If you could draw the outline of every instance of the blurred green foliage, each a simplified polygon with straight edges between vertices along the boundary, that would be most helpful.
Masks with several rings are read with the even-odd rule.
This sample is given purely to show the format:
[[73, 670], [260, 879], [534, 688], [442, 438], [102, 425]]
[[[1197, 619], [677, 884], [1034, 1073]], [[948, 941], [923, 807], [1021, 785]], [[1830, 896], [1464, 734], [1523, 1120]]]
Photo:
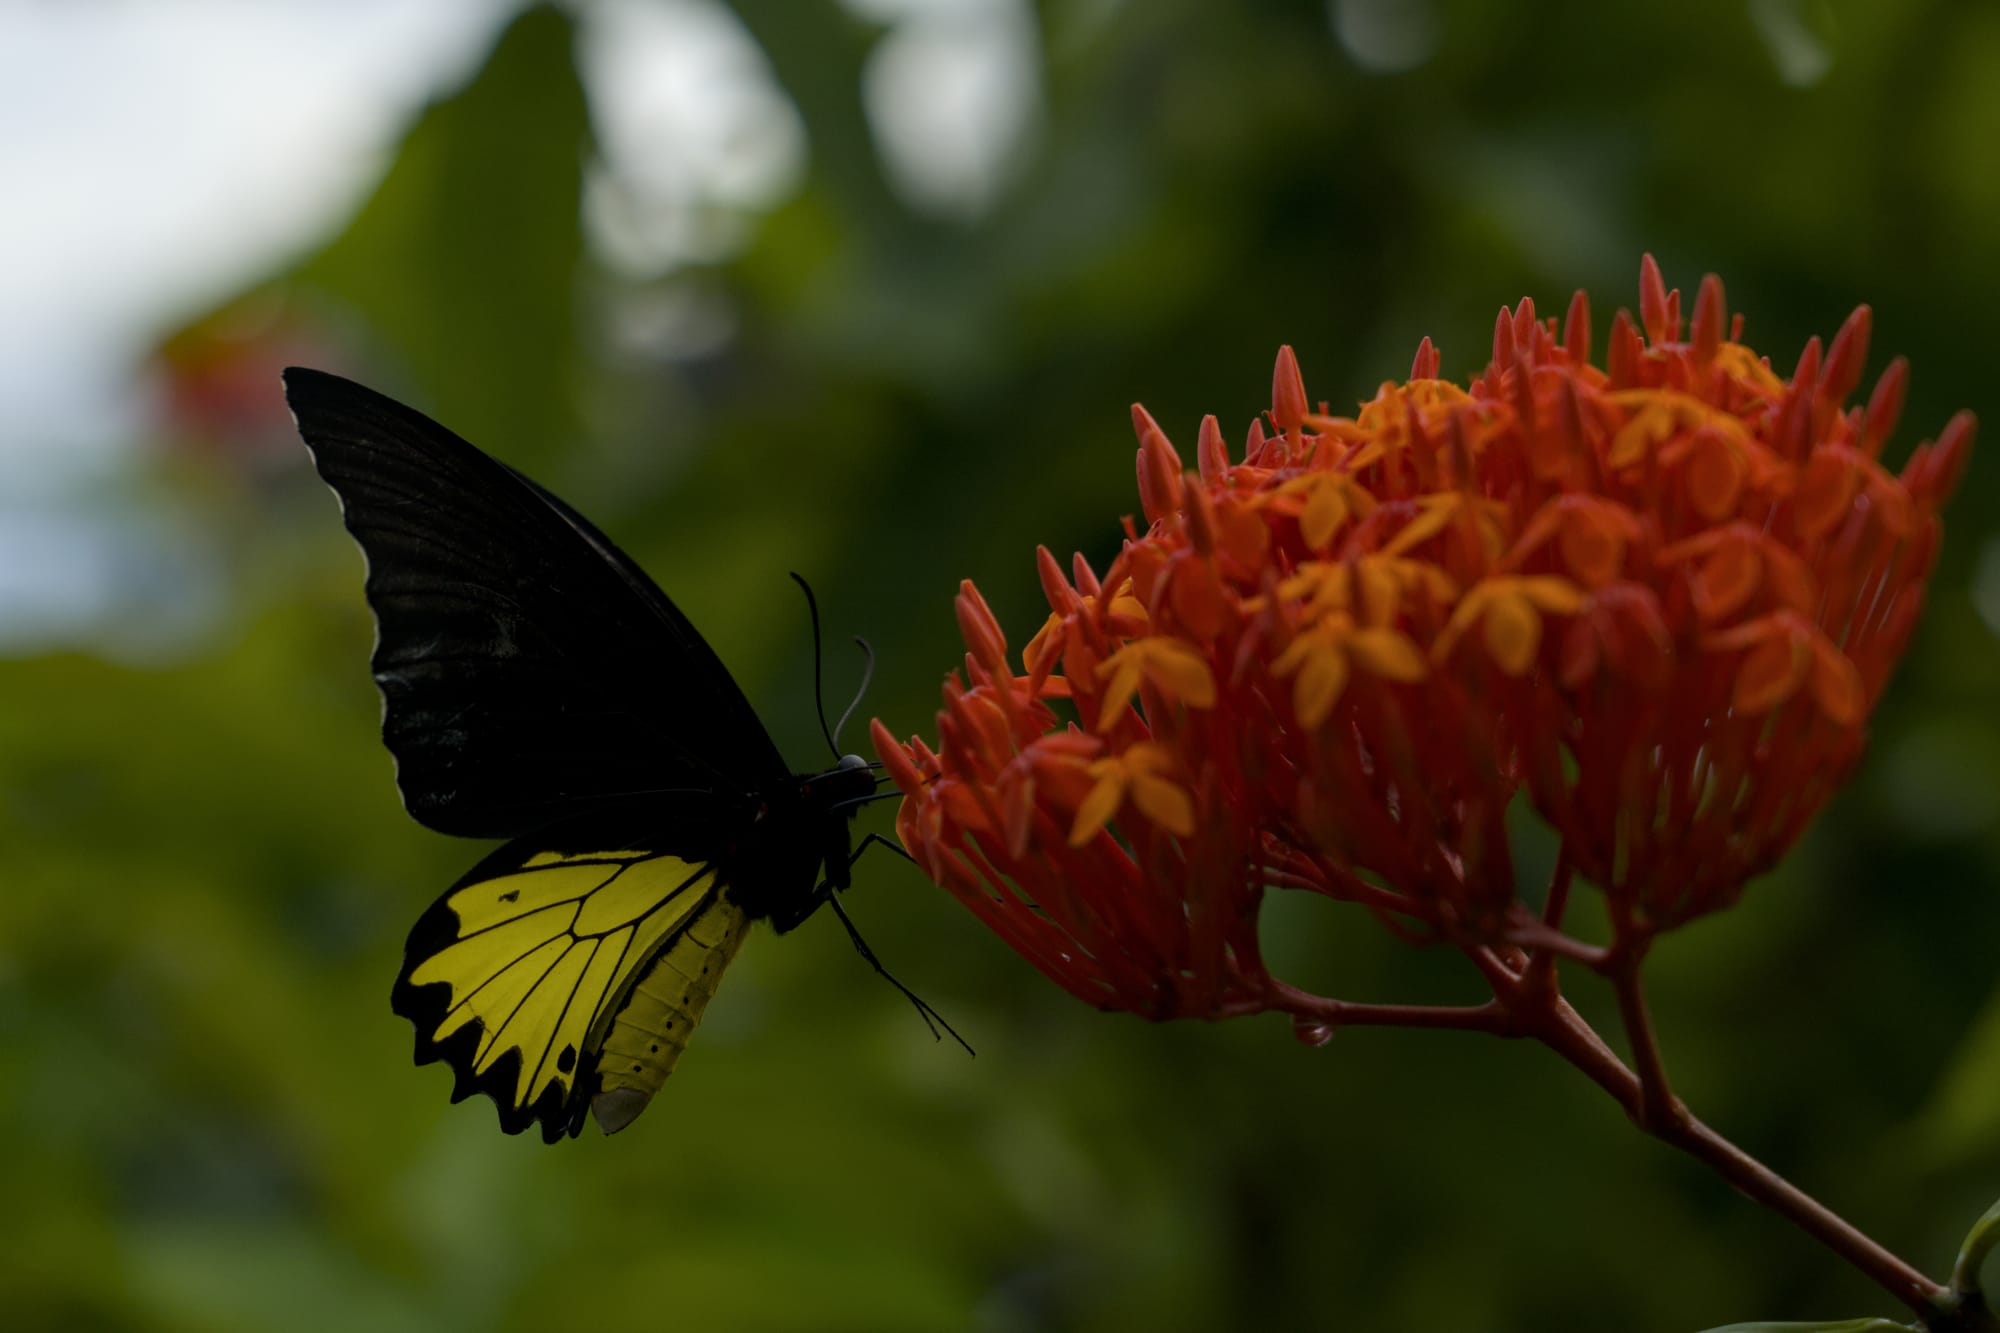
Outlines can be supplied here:
[[[217, 450], [154, 469], [159, 502], [200, 507], [231, 559], [232, 617], [177, 665], [136, 667], [63, 654], [0, 664], [0, 1325], [26, 1329], [995, 1329], [1685, 1330], [1754, 1317], [1852, 1316], [1882, 1309], [1878, 1294], [1800, 1235], [1630, 1128], [1595, 1088], [1535, 1050], [1462, 1034], [1356, 1031], [1308, 1051], [1276, 1020], [1156, 1027], [1088, 1012], [1049, 987], [905, 865], [871, 857], [848, 901], [881, 955], [975, 1041], [978, 1060], [937, 1046], [828, 921], [747, 947], [678, 1077], [631, 1132], [552, 1148], [499, 1135], [485, 1102], [448, 1108], [446, 1073], [407, 1066], [410, 1035], [386, 1007], [404, 930], [477, 853], [403, 817], [377, 737], [359, 563], [298, 451], [274, 475]], [[1032, 547], [1107, 553], [1134, 502], [1125, 407], [1141, 398], [1186, 449], [1204, 411], [1236, 438], [1263, 405], [1276, 346], [1296, 344], [1313, 396], [1343, 407], [1404, 370], [1423, 333], [1461, 379], [1483, 364], [1493, 310], [1527, 292], [1553, 313], [1576, 287], [1631, 305], [1643, 248], [1684, 288], [1713, 268], [1779, 368], [1862, 299], [1877, 307], [1877, 348], [1910, 354], [1916, 373], [1899, 452], [1961, 405], [1984, 410], [1999, 325], [2000, 14], [1980, 3], [1431, 6], [1431, 55], [1398, 74], [1361, 68], [1316, 0], [1040, 2], [1040, 131], [990, 210], [944, 221], [905, 206], [880, 167], [860, 89], [883, 30], [831, 4], [735, 3], [807, 128], [808, 175], [727, 258], [638, 279], [594, 260], [578, 223], [593, 134], [571, 39], [591, 8], [522, 14], [468, 84], [422, 112], [372, 197], [315, 253], [239, 299], [276, 300], [340, 368], [413, 402], [566, 494], [654, 572], [730, 663], [797, 764], [814, 763], [809, 636], [787, 569], [813, 579], [834, 631], [870, 634], [883, 660], [868, 706], [901, 732], [927, 730], [939, 680], [960, 653], [949, 598], [972, 576], [1021, 641], [1040, 619]], [[1956, 503], [1928, 622], [1878, 721], [1871, 760], [1781, 873], [1658, 952], [1656, 1010], [1679, 1091], [1708, 1119], [1934, 1274], [2000, 1186], [2000, 847], [1995, 458], [1986, 449]], [[1474, 999], [1456, 958], [1396, 947], [1367, 919], [1280, 897], [1264, 924], [1272, 961], [1297, 982], [1358, 999]], [[689, 300], [727, 311], [732, 337], [689, 356], [619, 343], [621, 319]]]

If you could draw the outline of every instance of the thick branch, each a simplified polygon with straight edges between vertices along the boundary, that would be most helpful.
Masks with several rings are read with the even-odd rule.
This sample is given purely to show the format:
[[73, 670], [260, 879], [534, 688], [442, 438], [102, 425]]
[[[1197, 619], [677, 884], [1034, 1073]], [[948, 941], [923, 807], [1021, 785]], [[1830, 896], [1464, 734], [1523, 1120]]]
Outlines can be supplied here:
[[1750, 1199], [1777, 1212], [1868, 1277], [1917, 1314], [1932, 1333], [2000, 1333], [2000, 1326], [1974, 1292], [1971, 1300], [1930, 1278], [1692, 1115], [1670, 1096], [1637, 981], [1637, 961], [1628, 968], [1630, 981], [1619, 981], [1621, 969], [1611, 968], [1639, 1064], [1650, 1076], [1628, 1067], [1553, 986], [1536, 986], [1486, 950], [1466, 951], [1494, 987], [1495, 999], [1476, 1006], [1362, 1004], [1313, 995], [1273, 979], [1266, 1003], [1298, 1021], [1340, 1026], [1384, 1026], [1481, 1031], [1509, 1037], [1533, 1036], [1598, 1084], [1648, 1134], [1696, 1158]]
[[1697, 1158], [1745, 1195], [1790, 1220], [1939, 1329], [1954, 1327], [1956, 1303], [1944, 1288], [1683, 1109], [1679, 1115], [1649, 1124], [1644, 1115], [1644, 1093], [1639, 1076], [1621, 1064], [1570, 1005], [1557, 999], [1534, 1034], [1609, 1092], [1647, 1133]]

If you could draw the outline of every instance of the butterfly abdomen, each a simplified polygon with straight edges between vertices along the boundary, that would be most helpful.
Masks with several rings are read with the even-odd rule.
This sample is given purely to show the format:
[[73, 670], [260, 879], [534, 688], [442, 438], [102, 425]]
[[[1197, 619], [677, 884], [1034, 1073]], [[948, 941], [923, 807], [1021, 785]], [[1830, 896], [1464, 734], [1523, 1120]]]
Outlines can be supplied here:
[[591, 1112], [605, 1134], [617, 1132], [639, 1116], [670, 1074], [749, 929], [749, 917], [718, 892], [638, 980], [605, 1034], [598, 1058], [598, 1088], [591, 1100]]

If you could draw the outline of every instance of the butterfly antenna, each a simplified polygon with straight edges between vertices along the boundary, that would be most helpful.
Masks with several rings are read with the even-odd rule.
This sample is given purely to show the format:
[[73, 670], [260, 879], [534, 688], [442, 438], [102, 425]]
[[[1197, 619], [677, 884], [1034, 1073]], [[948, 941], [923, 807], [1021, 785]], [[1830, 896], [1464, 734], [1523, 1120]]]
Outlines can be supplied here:
[[971, 1055], [977, 1055], [968, 1042], [933, 1008], [892, 975], [877, 958], [843, 908], [836, 895], [829, 894], [827, 900], [849, 935], [854, 947], [873, 969], [906, 997], [914, 1005], [935, 1039], [941, 1041], [946, 1032]]
[[898, 787], [886, 792], [878, 792], [868, 796], [854, 798], [834, 803], [827, 808], [831, 812], [843, 811], [856, 808], [877, 801], [901, 798], [904, 794]]
[[816, 599], [807, 581], [796, 572], [790, 572], [790, 576], [802, 589], [808, 604], [814, 647], [814, 695], [816, 712], [822, 732], [836, 760], [840, 759], [840, 752], [832, 731], [828, 727], [823, 708], [821, 677], [821, 632]]
[[836, 754], [839, 754], [838, 738], [864, 696], [871, 682], [876, 660], [872, 647], [865, 638], [855, 635], [854, 640], [864, 653], [865, 662], [863, 677], [855, 695], [834, 726], [831, 738]]

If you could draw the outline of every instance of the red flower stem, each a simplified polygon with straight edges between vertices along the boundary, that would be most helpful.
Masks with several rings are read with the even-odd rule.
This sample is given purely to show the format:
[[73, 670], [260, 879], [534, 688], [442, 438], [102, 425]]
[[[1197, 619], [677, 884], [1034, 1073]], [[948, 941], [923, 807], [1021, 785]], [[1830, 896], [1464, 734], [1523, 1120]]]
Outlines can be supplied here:
[[1434, 924], [1434, 915], [1428, 905], [1406, 895], [1375, 885], [1339, 863], [1311, 855], [1274, 839], [1266, 848], [1265, 880], [1268, 885], [1311, 891], [1336, 900], [1355, 903], [1375, 911], [1409, 919], [1424, 924]]
[[1505, 1007], [1495, 1001], [1473, 1006], [1445, 1006], [1357, 1003], [1313, 995], [1275, 980], [1270, 983], [1273, 1007], [1296, 1018], [1324, 1023], [1333, 1028], [1345, 1026], [1389, 1026], [1419, 1028], [1471, 1030], [1505, 1034], [1513, 1024]]
[[1688, 1111], [1671, 1092], [1663, 1059], [1646, 1001], [1640, 971], [1651, 938], [1641, 934], [1621, 939], [1608, 959], [1608, 971], [1616, 992], [1621, 1017], [1631, 1049], [1641, 1094], [1638, 1110], [1641, 1127], [1654, 1134], [1672, 1121], [1689, 1118]]
[[1541, 919], [1523, 917], [1508, 922], [1504, 937], [1507, 943], [1526, 949], [1532, 956], [1529, 977], [1539, 970], [1553, 974], [1555, 962], [1561, 959], [1572, 960], [1594, 971], [1603, 971], [1607, 966], [1609, 951], [1602, 947], [1589, 944], [1549, 927]]
[[1263, 881], [1267, 886], [1309, 891], [1339, 901], [1350, 902], [1421, 921], [1426, 920], [1427, 915], [1421, 906], [1402, 896], [1370, 884], [1354, 876], [1347, 876], [1337, 883], [1330, 884], [1326, 880], [1283, 870], [1268, 868], [1263, 871]]
[[1490, 948], [1479, 946], [1466, 948], [1462, 951], [1480, 970], [1494, 990], [1497, 1002], [1506, 1003], [1512, 999], [1522, 980], [1521, 971], [1509, 965], [1500, 953]]
[[1573, 875], [1566, 842], [1559, 851], [1545, 901], [1543, 912], [1533, 939], [1517, 941], [1531, 947], [1531, 961], [1523, 981], [1532, 989], [1552, 989], [1555, 983], [1555, 968], [1560, 942], [1571, 943], [1561, 932], [1561, 925], [1566, 912]]
[[1545, 902], [1542, 919], [1551, 930], [1559, 931], [1566, 912], [1573, 875], [1573, 868], [1570, 861], [1566, 842], [1559, 850]]

